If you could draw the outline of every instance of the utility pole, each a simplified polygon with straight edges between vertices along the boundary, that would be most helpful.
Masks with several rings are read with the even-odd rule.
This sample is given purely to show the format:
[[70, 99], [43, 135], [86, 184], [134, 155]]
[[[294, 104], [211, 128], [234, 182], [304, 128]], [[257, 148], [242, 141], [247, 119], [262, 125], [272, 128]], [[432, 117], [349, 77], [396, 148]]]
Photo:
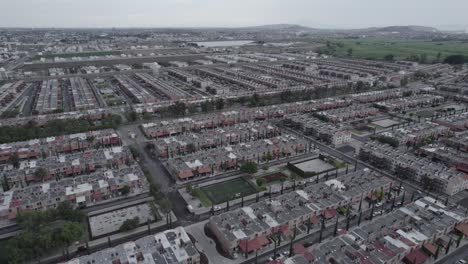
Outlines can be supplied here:
[[319, 243], [323, 242], [322, 241], [323, 231], [325, 227], [325, 222], [323, 221], [325, 221], [323, 217], [321, 219], [321, 227], [319, 235]]
[[334, 228], [334, 232], [333, 236], [336, 237], [337, 235], [338, 226], [338, 222], [339, 218], [337, 213], [336, 218], [336, 220]]

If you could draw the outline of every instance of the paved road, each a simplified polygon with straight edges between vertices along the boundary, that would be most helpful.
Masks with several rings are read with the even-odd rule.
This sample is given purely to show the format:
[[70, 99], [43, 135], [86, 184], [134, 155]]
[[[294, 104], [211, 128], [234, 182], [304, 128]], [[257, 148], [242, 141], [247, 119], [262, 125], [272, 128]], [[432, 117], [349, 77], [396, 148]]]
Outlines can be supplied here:
[[[434, 263], [441, 264], [455, 264], [458, 260], [463, 259], [467, 261], [468, 261], [468, 244], [464, 244], [466, 245], [463, 245], [459, 248], [454, 251], [448, 253], [450, 254], [446, 256], [442, 258], [441, 258], [437, 261]], [[456, 246], [456, 244], [455, 243], [452, 247], [452, 248]]]

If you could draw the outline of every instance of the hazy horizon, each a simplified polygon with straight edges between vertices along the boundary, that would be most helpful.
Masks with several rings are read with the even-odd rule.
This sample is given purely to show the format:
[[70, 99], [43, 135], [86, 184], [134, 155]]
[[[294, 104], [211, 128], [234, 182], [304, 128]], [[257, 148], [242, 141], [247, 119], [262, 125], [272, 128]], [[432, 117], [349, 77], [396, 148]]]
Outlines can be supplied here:
[[417, 0], [409, 1], [397, 0], [385, 2], [370, 0], [292, 0], [288, 1], [280, 0], [199, 0], [195, 1], [191, 0], [83, 0], [79, 1], [63, 0], [18, 0], [12, 1], [0, 0], [0, 5], [4, 11], [0, 19], [0, 27], [47, 28], [179, 28], [247, 27], [275, 24], [294, 24], [317, 28], [340, 28], [345, 29], [389, 26], [400, 25], [414, 25], [440, 28], [449, 27], [458, 27], [462, 29], [468, 26], [468, 18], [464, 15], [468, 9], [468, 1], [458, 0], [449, 0], [445, 1], [435, 0]]

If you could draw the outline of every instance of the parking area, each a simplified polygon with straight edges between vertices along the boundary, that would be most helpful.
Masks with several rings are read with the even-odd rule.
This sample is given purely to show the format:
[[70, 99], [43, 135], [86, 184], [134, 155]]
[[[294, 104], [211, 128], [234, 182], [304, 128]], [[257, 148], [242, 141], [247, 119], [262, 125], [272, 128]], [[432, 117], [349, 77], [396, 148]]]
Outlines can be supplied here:
[[156, 219], [149, 204], [145, 203], [112, 211], [94, 216], [89, 218], [89, 224], [92, 237], [98, 237], [113, 233], [119, 230], [119, 229], [126, 220], [133, 219], [138, 216], [140, 226], [141, 224], [146, 224], [148, 220], [153, 221]]

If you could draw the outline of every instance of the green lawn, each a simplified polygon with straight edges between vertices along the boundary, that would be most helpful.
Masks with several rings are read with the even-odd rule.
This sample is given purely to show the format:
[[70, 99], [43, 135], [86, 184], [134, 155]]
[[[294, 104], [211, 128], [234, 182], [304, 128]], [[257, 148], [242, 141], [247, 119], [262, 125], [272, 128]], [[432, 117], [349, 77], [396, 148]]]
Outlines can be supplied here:
[[340, 56], [347, 56], [349, 47], [353, 49], [352, 56], [358, 58], [383, 59], [385, 55], [392, 54], [395, 56], [395, 60], [403, 60], [413, 55], [419, 56], [422, 54], [427, 54], [427, 62], [431, 62], [436, 59], [439, 52], [441, 53], [441, 61], [448, 55], [461, 54], [468, 54], [468, 43], [459, 41], [441, 41], [419, 40], [396, 40], [374, 39], [336, 39], [331, 41], [334, 43], [341, 43], [342, 47], [337, 47], [336, 54]]
[[229, 199], [231, 200], [235, 198], [240, 198], [241, 196], [245, 196], [256, 193], [256, 189], [246, 180], [242, 178], [238, 178], [231, 180], [212, 185], [201, 187], [201, 189], [211, 201], [215, 204], [219, 204], [225, 202]]
[[200, 201], [203, 207], [211, 207], [212, 205], [210, 198], [205, 194], [206, 193], [198, 188], [194, 188], [192, 192], [192, 195], [198, 198]]

